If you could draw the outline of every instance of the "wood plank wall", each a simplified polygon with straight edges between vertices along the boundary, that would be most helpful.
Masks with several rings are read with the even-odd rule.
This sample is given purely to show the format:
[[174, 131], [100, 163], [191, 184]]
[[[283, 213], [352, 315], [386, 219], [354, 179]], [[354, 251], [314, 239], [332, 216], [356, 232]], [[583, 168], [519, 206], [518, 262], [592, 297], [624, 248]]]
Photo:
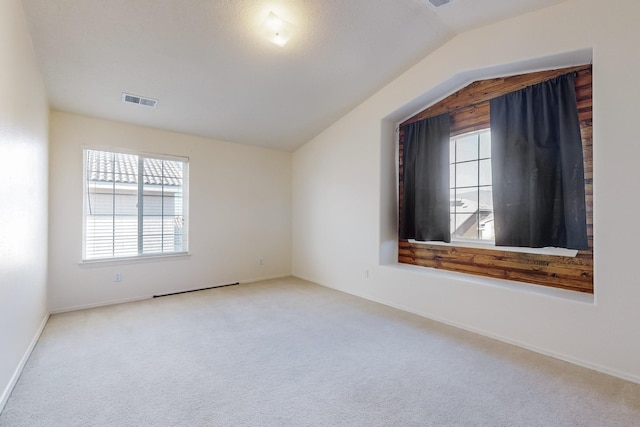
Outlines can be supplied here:
[[[434, 105], [422, 111], [401, 124], [400, 126], [447, 112], [451, 113], [451, 136], [482, 129], [489, 127], [489, 99], [571, 72], [576, 72], [576, 91], [583, 147], [588, 239], [590, 249], [579, 251], [576, 257], [552, 256], [450, 246], [431, 245], [400, 240], [398, 262], [459, 272], [567, 289], [589, 293], [593, 293], [593, 183], [592, 140], [592, 65], [581, 66], [480, 81], [471, 84]], [[402, 209], [403, 167], [402, 163], [403, 133], [400, 129], [399, 138], [400, 162], [399, 209]]]

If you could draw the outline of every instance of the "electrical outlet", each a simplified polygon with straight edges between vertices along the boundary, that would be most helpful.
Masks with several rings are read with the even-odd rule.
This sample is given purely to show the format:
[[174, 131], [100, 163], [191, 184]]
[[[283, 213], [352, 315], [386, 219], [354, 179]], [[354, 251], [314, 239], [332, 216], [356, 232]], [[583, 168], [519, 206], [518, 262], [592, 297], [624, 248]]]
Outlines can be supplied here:
[[259, 262], [258, 260], [259, 265], [264, 265], [264, 260], [263, 258], [259, 258]]
[[122, 276], [121, 272], [116, 272], [114, 275], [114, 282], [121, 282], [122, 278]]

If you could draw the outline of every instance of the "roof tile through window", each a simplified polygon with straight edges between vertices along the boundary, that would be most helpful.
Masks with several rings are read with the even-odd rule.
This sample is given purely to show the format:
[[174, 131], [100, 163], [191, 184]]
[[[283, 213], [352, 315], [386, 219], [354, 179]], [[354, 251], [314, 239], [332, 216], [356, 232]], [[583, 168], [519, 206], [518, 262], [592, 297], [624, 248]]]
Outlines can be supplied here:
[[[111, 182], [137, 184], [138, 168], [138, 155], [119, 153], [112, 153], [103, 151], [87, 150], [88, 171], [90, 172], [89, 180], [99, 182]], [[151, 158], [144, 158], [144, 184], [153, 185], [157, 185], [178, 186], [182, 185], [182, 173], [181, 162]]]

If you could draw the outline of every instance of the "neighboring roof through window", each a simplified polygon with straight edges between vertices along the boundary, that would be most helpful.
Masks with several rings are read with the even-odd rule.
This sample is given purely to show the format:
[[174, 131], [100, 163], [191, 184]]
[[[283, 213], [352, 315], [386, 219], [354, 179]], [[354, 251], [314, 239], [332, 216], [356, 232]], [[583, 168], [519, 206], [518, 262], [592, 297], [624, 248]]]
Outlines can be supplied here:
[[[91, 150], [87, 150], [87, 167], [89, 181], [104, 182], [128, 183], [135, 184], [138, 182], [138, 156], [133, 154], [119, 153]], [[144, 160], [144, 175], [143, 173], [144, 184], [154, 185], [177, 186], [183, 185], [181, 181], [183, 174], [180, 161], [170, 161], [145, 157]]]

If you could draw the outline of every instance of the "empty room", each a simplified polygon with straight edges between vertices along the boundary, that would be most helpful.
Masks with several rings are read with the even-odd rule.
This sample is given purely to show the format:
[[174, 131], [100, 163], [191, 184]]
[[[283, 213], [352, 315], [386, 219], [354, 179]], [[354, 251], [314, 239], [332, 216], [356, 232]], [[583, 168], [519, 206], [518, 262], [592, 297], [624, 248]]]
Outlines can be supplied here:
[[640, 156], [636, 125], [640, 95], [640, 0], [0, 0], [0, 426], [640, 426], [640, 281], [635, 266], [640, 230], [629, 228], [640, 208], [640, 168], [634, 163]]

